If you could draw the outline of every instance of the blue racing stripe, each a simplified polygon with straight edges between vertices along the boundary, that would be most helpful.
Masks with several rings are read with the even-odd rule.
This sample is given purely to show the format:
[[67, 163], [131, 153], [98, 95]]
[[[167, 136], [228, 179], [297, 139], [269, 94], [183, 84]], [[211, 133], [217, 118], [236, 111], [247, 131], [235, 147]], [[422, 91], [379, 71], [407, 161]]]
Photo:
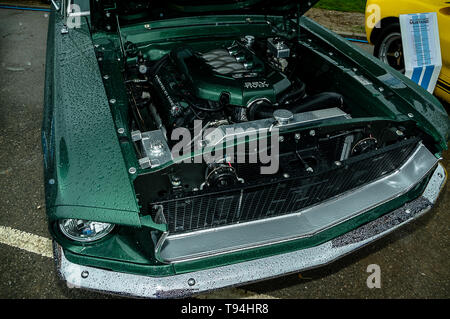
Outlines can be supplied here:
[[424, 75], [422, 81], [421, 86], [426, 89], [428, 90], [429, 85], [432, 77], [435, 66], [434, 65], [430, 65], [426, 67]]
[[416, 67], [418, 68], [414, 68], [411, 80], [416, 83], [419, 84], [419, 82], [423, 69], [422, 67]]

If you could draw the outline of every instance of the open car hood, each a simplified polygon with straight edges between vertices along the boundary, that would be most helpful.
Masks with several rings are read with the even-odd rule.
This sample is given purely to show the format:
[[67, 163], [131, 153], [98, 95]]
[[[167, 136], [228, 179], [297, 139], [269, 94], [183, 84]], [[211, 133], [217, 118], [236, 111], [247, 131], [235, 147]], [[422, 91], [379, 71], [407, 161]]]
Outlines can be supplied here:
[[238, 15], [242, 14], [249, 15], [257, 14], [266, 15], [276, 15], [289, 17], [297, 15], [302, 15], [320, 0], [277, 0], [279, 1], [264, 0], [163, 0], [152, 1], [148, 0], [136, 0], [132, 1], [120, 0], [104, 0], [92, 2], [94, 14], [101, 14], [105, 12], [112, 11], [119, 16], [121, 21], [130, 23], [144, 21], [161, 20], [182, 17], [187, 17], [205, 15]]

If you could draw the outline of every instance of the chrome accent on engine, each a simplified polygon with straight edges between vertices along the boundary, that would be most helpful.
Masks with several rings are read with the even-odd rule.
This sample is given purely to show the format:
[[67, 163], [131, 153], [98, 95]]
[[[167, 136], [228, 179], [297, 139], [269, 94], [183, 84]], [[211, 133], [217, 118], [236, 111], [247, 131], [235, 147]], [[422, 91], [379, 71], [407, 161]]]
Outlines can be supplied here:
[[[272, 127], [276, 127], [280, 129], [287, 129], [300, 127], [303, 125], [310, 124], [321, 121], [332, 120], [342, 120], [351, 119], [351, 116], [338, 108], [331, 108], [326, 109], [294, 114], [290, 121], [278, 122], [277, 120], [274, 125], [274, 118], [265, 119], [220, 126], [216, 129], [204, 137], [202, 144], [209, 147], [213, 147], [221, 143], [225, 143], [227, 139], [239, 138], [241, 136], [255, 135], [268, 133]], [[229, 132], [234, 132], [234, 134], [230, 136]]]
[[293, 113], [291, 111], [284, 109], [278, 109], [274, 111], [273, 115], [276, 121], [281, 125], [285, 125], [289, 123], [294, 117]]
[[154, 168], [164, 164], [172, 160], [172, 156], [170, 148], [167, 143], [166, 139], [162, 130], [155, 130], [153, 131], [145, 132], [135, 131], [131, 132], [131, 136], [134, 143], [140, 141], [143, 152], [143, 156], [139, 160], [140, 167], [143, 169], [148, 168]]
[[275, 57], [276, 58], [288, 58], [290, 55], [290, 49], [283, 41], [271, 38], [270, 37], [267, 41], [268, 45], [268, 48]]
[[216, 49], [209, 52], [205, 53], [201, 55], [204, 60], [212, 67], [214, 71], [220, 74], [227, 74], [239, 72], [246, 72], [249, 64], [247, 62], [244, 57], [238, 55], [234, 56], [233, 53], [228, 50], [224, 49]]

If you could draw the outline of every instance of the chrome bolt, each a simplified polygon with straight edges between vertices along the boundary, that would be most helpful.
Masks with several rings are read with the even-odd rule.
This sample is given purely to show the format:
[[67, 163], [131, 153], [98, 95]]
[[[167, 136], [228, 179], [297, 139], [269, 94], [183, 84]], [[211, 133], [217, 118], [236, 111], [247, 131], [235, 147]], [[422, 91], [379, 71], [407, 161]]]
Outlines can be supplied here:
[[339, 167], [342, 166], [342, 162], [338, 161], [333, 162], [335, 163], [335, 165]]
[[289, 174], [285, 173], [283, 175], [284, 178], [288, 178], [291, 176]]
[[411, 118], [415, 117], [414, 116], [412, 113], [408, 113], [408, 117]]
[[190, 278], [188, 281], [188, 285], [190, 286], [194, 286], [196, 282], [194, 278]]
[[315, 136], [316, 134], [315, 130], [310, 130], [309, 133], [310, 136]]
[[176, 177], [173, 177], [171, 181], [172, 185], [176, 187], [181, 185], [181, 181], [180, 178], [175, 176]]
[[131, 174], [135, 174], [136, 172], [136, 168], [134, 167], [130, 167], [129, 170], [130, 175]]
[[99, 61], [101, 62], [103, 59], [102, 57], [99, 57], [98, 60]]
[[115, 104], [116, 103], [116, 99], [111, 99], [108, 101], [112, 104]]
[[279, 142], [284, 142], [284, 136], [279, 136]]
[[403, 136], [405, 134], [400, 130], [396, 130], [396, 134], [399, 136]]
[[117, 132], [120, 134], [123, 134], [125, 131], [125, 129], [123, 128], [118, 128]]
[[384, 88], [383, 87], [379, 87], [379, 91], [382, 92], [384, 91]]
[[109, 75], [105, 75], [102, 77], [106, 80], [109, 79]]
[[81, 272], [81, 277], [85, 279], [86, 278], [89, 276], [89, 272], [85, 270]]
[[48, 183], [52, 185], [56, 182], [55, 181], [54, 179], [51, 179], [47, 182], [50, 182]]
[[308, 168], [307, 166], [306, 171], [311, 173], [314, 172], [313, 168], [309, 167]]
[[296, 133], [295, 136], [295, 140], [297, 140], [297, 141], [301, 139], [301, 134], [300, 133]]
[[411, 210], [410, 209], [406, 209], [405, 212], [405, 213], [410, 214], [411, 212]]

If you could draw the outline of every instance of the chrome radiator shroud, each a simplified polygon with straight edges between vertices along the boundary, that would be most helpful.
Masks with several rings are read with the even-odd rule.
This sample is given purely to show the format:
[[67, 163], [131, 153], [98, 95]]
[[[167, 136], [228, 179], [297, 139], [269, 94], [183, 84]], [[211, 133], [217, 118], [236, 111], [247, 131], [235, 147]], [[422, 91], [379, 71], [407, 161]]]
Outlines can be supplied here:
[[273, 182], [260, 182], [256, 185], [247, 185], [223, 191], [206, 193], [190, 197], [183, 197], [154, 203], [154, 205], [162, 206], [164, 216], [168, 224], [170, 234], [177, 234], [211, 228], [291, 214], [373, 181], [386, 175], [397, 169], [406, 161], [418, 144], [418, 139], [409, 139], [376, 151], [353, 157], [343, 162], [341, 166], [315, 174], [294, 176]]

